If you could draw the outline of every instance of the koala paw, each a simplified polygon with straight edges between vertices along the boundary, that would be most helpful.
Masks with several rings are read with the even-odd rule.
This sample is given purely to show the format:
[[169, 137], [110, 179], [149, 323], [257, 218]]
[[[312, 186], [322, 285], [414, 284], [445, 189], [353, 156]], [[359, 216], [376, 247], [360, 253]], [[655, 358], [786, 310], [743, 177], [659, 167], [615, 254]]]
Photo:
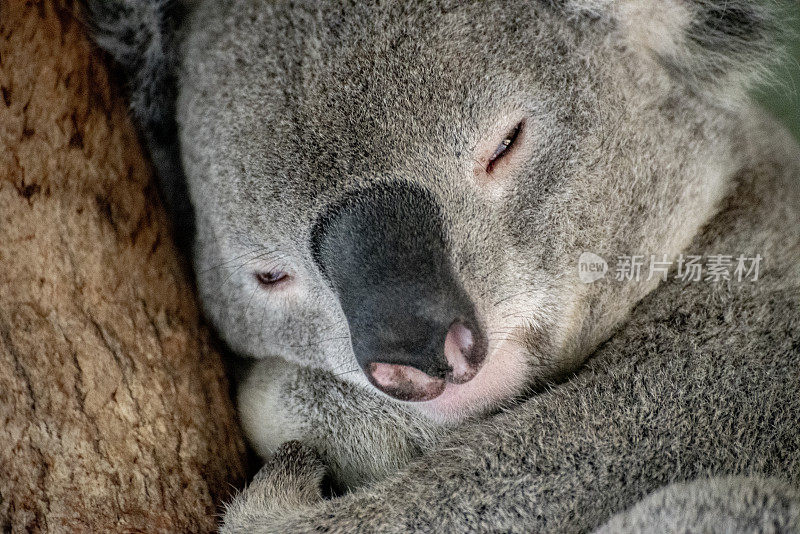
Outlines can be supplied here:
[[262, 531], [271, 532], [270, 526], [299, 508], [307, 507], [323, 499], [320, 488], [326, 469], [317, 453], [298, 441], [290, 441], [283, 444], [268, 463], [256, 474], [249, 486], [233, 499], [226, 507], [220, 532], [227, 534]]

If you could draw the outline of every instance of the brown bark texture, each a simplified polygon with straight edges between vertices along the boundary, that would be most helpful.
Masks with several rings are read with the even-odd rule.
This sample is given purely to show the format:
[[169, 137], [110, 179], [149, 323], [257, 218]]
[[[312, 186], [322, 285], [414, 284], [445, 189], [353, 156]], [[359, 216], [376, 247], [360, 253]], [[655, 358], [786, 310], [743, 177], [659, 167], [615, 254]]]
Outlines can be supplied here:
[[76, 4], [59, 1], [0, 0], [0, 531], [174, 532], [215, 530], [221, 503], [245, 475], [245, 450], [233, 407], [221, 357], [199, 314], [192, 284], [170, 237], [167, 220], [123, 98], [100, 53], [90, 44]]

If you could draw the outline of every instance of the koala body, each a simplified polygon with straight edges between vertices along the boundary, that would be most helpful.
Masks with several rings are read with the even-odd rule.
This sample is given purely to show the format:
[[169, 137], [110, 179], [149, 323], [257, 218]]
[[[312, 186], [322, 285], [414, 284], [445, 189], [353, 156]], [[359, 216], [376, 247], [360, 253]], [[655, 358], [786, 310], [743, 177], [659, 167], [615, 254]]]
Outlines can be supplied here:
[[[234, 352], [256, 360], [245, 369], [239, 395], [241, 420], [256, 450], [272, 462], [228, 511], [224, 527], [229, 531], [428, 530], [433, 524], [456, 530], [589, 530], [665, 484], [731, 475], [782, 476], [795, 486], [800, 479], [798, 400], [800, 344], [800, 206], [798, 148], [747, 103], [746, 92], [776, 51], [776, 6], [744, 1], [698, 1], [340, 2], [203, 1], [182, 5], [129, 1], [93, 6], [103, 45], [140, 77], [132, 77], [135, 110], [147, 132], [160, 128], [176, 136], [147, 134], [162, 178], [182, 206], [183, 175], [193, 209], [195, 266], [205, 311]], [[674, 275], [582, 281], [577, 260], [587, 251], [604, 258], [642, 257], [674, 264], [681, 254], [763, 257], [758, 280], [686, 281]], [[319, 501], [320, 464], [326, 466], [340, 490], [363, 488], [333, 500]], [[136, 28], [126, 50], [115, 44], [121, 28]], [[304, 443], [281, 450], [288, 439]]]

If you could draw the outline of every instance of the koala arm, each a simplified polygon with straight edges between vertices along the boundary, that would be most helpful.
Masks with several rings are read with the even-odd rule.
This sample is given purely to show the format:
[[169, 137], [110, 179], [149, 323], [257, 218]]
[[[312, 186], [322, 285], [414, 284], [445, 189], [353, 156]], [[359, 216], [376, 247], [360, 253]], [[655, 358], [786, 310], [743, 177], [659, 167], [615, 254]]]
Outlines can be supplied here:
[[[224, 519], [223, 532], [306, 532], [321, 529], [328, 532], [421, 531], [586, 531], [595, 528], [657, 489], [673, 482], [736, 474], [780, 475], [795, 485], [800, 478], [800, 364], [797, 348], [800, 344], [797, 305], [800, 300], [797, 290], [770, 290], [766, 282], [761, 287], [711, 295], [692, 294], [693, 287], [667, 289], [643, 302], [631, 322], [598, 351], [576, 377], [481, 423], [463, 426], [401, 471], [351, 494], [330, 500], [307, 500], [295, 506], [283, 506], [273, 497], [277, 486], [282, 494], [307, 494], [319, 485], [319, 470], [300, 470], [290, 450], [279, 453], [263, 475], [231, 504]], [[298, 477], [304, 471], [315, 476]]]
[[241, 422], [255, 450], [261, 457], [270, 460], [284, 442], [298, 441], [315, 450], [327, 468], [328, 479], [337, 491], [348, 491], [383, 478], [403, 467], [413, 458], [433, 447], [449, 429], [435, 424], [404, 406], [390, 401], [373, 390], [346, 382], [329, 372], [298, 366], [277, 357], [250, 363], [238, 387], [238, 405]]
[[595, 532], [600, 534], [687, 532], [800, 532], [800, 490], [779, 480], [754, 477], [726, 477], [674, 484], [655, 492], [625, 512], [617, 515]]

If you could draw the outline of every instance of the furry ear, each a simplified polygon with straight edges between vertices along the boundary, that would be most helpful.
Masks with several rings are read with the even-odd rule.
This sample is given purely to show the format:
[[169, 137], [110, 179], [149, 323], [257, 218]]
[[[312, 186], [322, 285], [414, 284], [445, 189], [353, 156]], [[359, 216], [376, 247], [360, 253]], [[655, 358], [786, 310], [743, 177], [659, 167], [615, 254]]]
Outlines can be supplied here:
[[619, 36], [627, 47], [655, 58], [668, 72], [700, 94], [717, 94], [721, 92], [735, 99], [744, 95], [746, 90], [759, 81], [783, 58], [783, 43], [787, 34], [785, 19], [800, 16], [800, 0], [543, 0], [573, 20], [599, 22], [605, 30]]
[[137, 119], [144, 127], [163, 126], [172, 113], [175, 94], [174, 71], [175, 64], [174, 29], [177, 3], [169, 0], [87, 0], [88, 13], [94, 39], [99, 46], [110, 54], [123, 70], [130, 87], [131, 107]]
[[643, 50], [653, 55], [668, 72], [700, 93], [734, 92], [740, 95], [763, 77], [782, 55], [782, 33], [779, 13], [791, 3], [797, 11], [797, 0], [646, 0], [612, 0], [616, 20], [631, 47]]
[[194, 229], [193, 215], [179, 157], [175, 111], [175, 103], [177, 92], [175, 73], [177, 68], [176, 29], [186, 15], [190, 1], [180, 2], [173, 0], [87, 0], [87, 9], [89, 22], [95, 42], [112, 57], [124, 73], [128, 86], [132, 112], [147, 146], [158, 177], [163, 199], [172, 218], [175, 237], [180, 246], [190, 247]]

